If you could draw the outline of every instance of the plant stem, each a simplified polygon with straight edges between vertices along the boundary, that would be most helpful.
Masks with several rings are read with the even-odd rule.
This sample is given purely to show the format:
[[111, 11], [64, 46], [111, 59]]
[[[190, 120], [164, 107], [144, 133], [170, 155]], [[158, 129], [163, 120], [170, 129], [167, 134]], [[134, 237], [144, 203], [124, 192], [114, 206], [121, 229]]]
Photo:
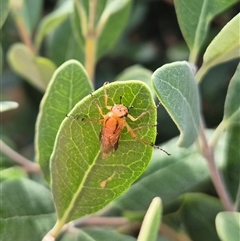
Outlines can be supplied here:
[[234, 210], [239, 212], [240, 210], [240, 184], [239, 184], [237, 193], [236, 198], [236, 199], [234, 206]]
[[16, 23], [19, 34], [22, 40], [29, 49], [34, 53], [36, 52], [33, 45], [31, 38], [27, 30], [26, 31], [26, 26], [25, 26], [22, 18], [18, 16], [17, 18], [16, 16]]
[[220, 199], [226, 211], [232, 211], [234, 210], [233, 205], [228, 194], [224, 184], [223, 180], [217, 167], [215, 162], [214, 151], [213, 147], [211, 147], [207, 141], [207, 140], [204, 129], [203, 121], [201, 119], [200, 126], [200, 137], [202, 141], [202, 152], [207, 161], [212, 181], [214, 185]]
[[34, 47], [32, 41], [31, 37], [24, 22], [22, 13], [23, 3], [17, 3], [17, 1], [13, 1], [12, 6], [12, 11], [15, 21], [17, 28], [19, 34], [21, 39], [26, 46], [35, 54], [36, 52]]
[[129, 224], [129, 220], [123, 217], [104, 217], [92, 216], [88, 216], [90, 217], [83, 218], [73, 221], [74, 226], [77, 227], [83, 227], [100, 226], [107, 226], [116, 227]]
[[95, 34], [88, 33], [86, 38], [85, 53], [85, 67], [90, 79], [94, 85], [95, 66], [96, 58], [96, 39], [94, 35]]
[[225, 129], [227, 125], [227, 122], [224, 120], [223, 119], [219, 125], [218, 125], [213, 134], [210, 140], [209, 141], [209, 147], [210, 145], [213, 149], [216, 146], [217, 142], [219, 139], [219, 137], [221, 134]]
[[89, 5], [89, 16], [88, 29], [86, 37], [85, 54], [85, 66], [88, 73], [89, 77], [93, 84], [94, 85], [95, 66], [96, 62], [96, 55], [97, 35], [95, 27], [96, 10], [97, 4], [97, 0], [90, 0]]
[[[73, 221], [73, 225], [69, 225], [70, 229], [72, 226], [80, 228], [82, 227], [103, 226], [118, 227], [118, 230], [122, 233], [127, 233], [135, 231], [139, 231], [141, 227], [141, 222], [136, 221], [134, 222], [130, 221], [126, 218], [120, 217], [106, 217], [90, 216], [88, 217]], [[186, 235], [184, 233], [180, 233], [163, 223], [162, 223], [159, 229], [159, 233], [173, 240], [180, 241], [190, 241], [190, 238]]]
[[15, 151], [6, 144], [1, 140], [0, 141], [0, 151], [14, 161], [18, 164], [22, 166], [27, 172], [36, 173], [40, 173], [40, 168], [38, 164], [31, 161], [27, 159]]

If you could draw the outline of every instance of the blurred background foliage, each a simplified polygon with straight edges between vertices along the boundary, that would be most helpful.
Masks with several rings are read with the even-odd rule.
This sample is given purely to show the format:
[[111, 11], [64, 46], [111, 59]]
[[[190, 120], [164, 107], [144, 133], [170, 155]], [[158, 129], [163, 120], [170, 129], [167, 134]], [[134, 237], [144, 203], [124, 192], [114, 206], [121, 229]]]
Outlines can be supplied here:
[[[96, 89], [103, 85], [107, 81], [114, 81], [119, 74], [127, 68], [137, 64], [143, 66], [151, 71], [153, 71], [164, 64], [179, 60], [188, 60], [189, 51], [180, 31], [175, 12], [174, 6], [172, 0], [134, 0], [132, 6], [127, 26], [115, 45], [108, 53], [100, 58], [96, 66], [95, 81]], [[2, 89], [1, 93], [3, 101], [8, 100], [19, 102], [19, 108], [3, 113], [1, 119], [1, 134], [3, 139], [11, 146], [25, 156], [33, 160], [34, 153], [33, 144], [35, 129], [35, 123], [40, 101], [44, 93], [42, 93], [12, 71], [7, 61], [7, 54], [12, 44], [21, 41], [11, 14], [7, 18], [1, 30], [2, 55], [1, 84]], [[202, 107], [207, 127], [212, 128], [218, 125], [222, 119], [224, 102], [229, 82], [239, 61], [235, 60], [220, 65], [212, 69], [205, 77], [200, 87], [202, 92]], [[77, 45], [70, 23], [69, 17], [67, 17], [60, 26], [44, 38], [44, 42], [41, 46], [40, 55], [48, 58], [54, 62], [57, 67], [69, 59], [83, 60], [83, 56]], [[28, 30], [34, 35], [41, 19], [52, 11], [64, 1], [47, 0], [43, 1], [27, 1], [31, 10], [26, 20], [28, 24]], [[157, 144], [166, 141], [178, 135], [178, 131], [174, 124], [163, 108], [159, 108], [158, 113], [158, 131]], [[206, 47], [212, 39], [223, 27], [230, 19], [238, 13], [240, 9], [239, 4], [234, 6], [216, 17], [212, 23], [209, 31], [208, 38], [205, 42]], [[201, 57], [198, 64], [201, 65]]]

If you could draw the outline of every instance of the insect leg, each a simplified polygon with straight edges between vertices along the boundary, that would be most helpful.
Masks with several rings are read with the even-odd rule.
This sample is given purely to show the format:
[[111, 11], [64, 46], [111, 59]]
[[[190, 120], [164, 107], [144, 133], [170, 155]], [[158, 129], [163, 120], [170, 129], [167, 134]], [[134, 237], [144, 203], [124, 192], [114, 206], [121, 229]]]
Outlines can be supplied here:
[[93, 94], [91, 93], [90, 92], [91, 98], [92, 96], [96, 104], [100, 114], [104, 119], [104, 113], [103, 115], [102, 109], [97, 102], [97, 100]]
[[109, 82], [105, 82], [103, 86], [104, 90], [104, 96], [105, 100], [104, 98], [105, 102], [105, 107], [109, 110], [113, 109], [112, 108], [112, 106], [108, 106], [108, 96], [107, 91], [105, 87], [108, 83]]
[[126, 122], [125, 125], [132, 138], [139, 142], [143, 143], [147, 145], [151, 146], [164, 152], [168, 155], [170, 155], [169, 153], [160, 147], [151, 142], [141, 139], [137, 137], [134, 131], [137, 129], [141, 129], [143, 127], [139, 127], [134, 129], [132, 129]]
[[103, 119], [94, 119], [82, 117], [83, 118], [76, 116], [74, 116], [66, 115], [66, 117], [71, 119], [84, 121], [91, 122], [100, 123], [98, 122], [103, 122]]
[[141, 118], [145, 115], [158, 108], [161, 104], [162, 103], [160, 103], [156, 105], [154, 109], [142, 112], [138, 117], [134, 118], [132, 115], [128, 114], [128, 118], [132, 121], [134, 121], [134, 122]]

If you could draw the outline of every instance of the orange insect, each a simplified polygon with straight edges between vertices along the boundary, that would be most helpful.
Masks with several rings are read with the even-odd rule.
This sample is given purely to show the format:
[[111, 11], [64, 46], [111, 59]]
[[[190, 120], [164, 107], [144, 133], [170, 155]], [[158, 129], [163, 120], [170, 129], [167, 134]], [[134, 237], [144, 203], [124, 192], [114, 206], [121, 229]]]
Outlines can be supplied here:
[[[123, 96], [120, 96], [120, 103], [112, 106], [108, 106], [108, 95], [105, 87], [106, 83], [104, 85], [104, 93], [105, 107], [110, 111], [105, 115], [103, 114], [102, 109], [96, 102], [99, 112], [103, 119], [98, 120], [98, 122], [103, 122], [102, 129], [99, 137], [101, 144], [101, 148], [102, 158], [104, 159], [110, 156], [113, 152], [117, 150], [120, 137], [124, 127], [126, 127], [132, 138], [139, 142], [146, 144], [161, 150], [170, 156], [170, 154], [161, 148], [148, 141], [140, 139], [135, 135], [135, 130], [140, 129], [147, 126], [142, 126], [132, 129], [127, 122], [126, 119], [127, 118], [134, 122], [136, 121], [148, 113], [149, 111], [144, 112], [136, 118], [129, 114], [129, 109], [133, 107], [128, 107], [124, 106], [121, 102]], [[90, 119], [82, 118], [82, 121], [86, 120], [87, 121], [94, 121]], [[155, 107], [158, 108], [159, 104]]]

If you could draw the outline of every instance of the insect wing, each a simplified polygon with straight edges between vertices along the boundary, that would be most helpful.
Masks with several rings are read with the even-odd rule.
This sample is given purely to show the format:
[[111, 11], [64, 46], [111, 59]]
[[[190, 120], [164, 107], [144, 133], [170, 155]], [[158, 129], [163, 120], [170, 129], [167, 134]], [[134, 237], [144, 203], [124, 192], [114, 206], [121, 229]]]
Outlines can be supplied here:
[[100, 134], [101, 148], [102, 155], [103, 159], [104, 159], [110, 156], [113, 152], [117, 150], [118, 146], [118, 144], [121, 132], [115, 133], [114, 135], [111, 131], [109, 134], [109, 130], [103, 127], [103, 128]]
[[105, 158], [109, 156], [115, 151], [116, 151], [118, 147], [118, 143], [125, 123], [125, 119], [116, 119], [115, 117], [111, 116], [107, 116], [104, 121], [104, 122], [101, 133], [100, 132], [101, 149], [103, 158]]

